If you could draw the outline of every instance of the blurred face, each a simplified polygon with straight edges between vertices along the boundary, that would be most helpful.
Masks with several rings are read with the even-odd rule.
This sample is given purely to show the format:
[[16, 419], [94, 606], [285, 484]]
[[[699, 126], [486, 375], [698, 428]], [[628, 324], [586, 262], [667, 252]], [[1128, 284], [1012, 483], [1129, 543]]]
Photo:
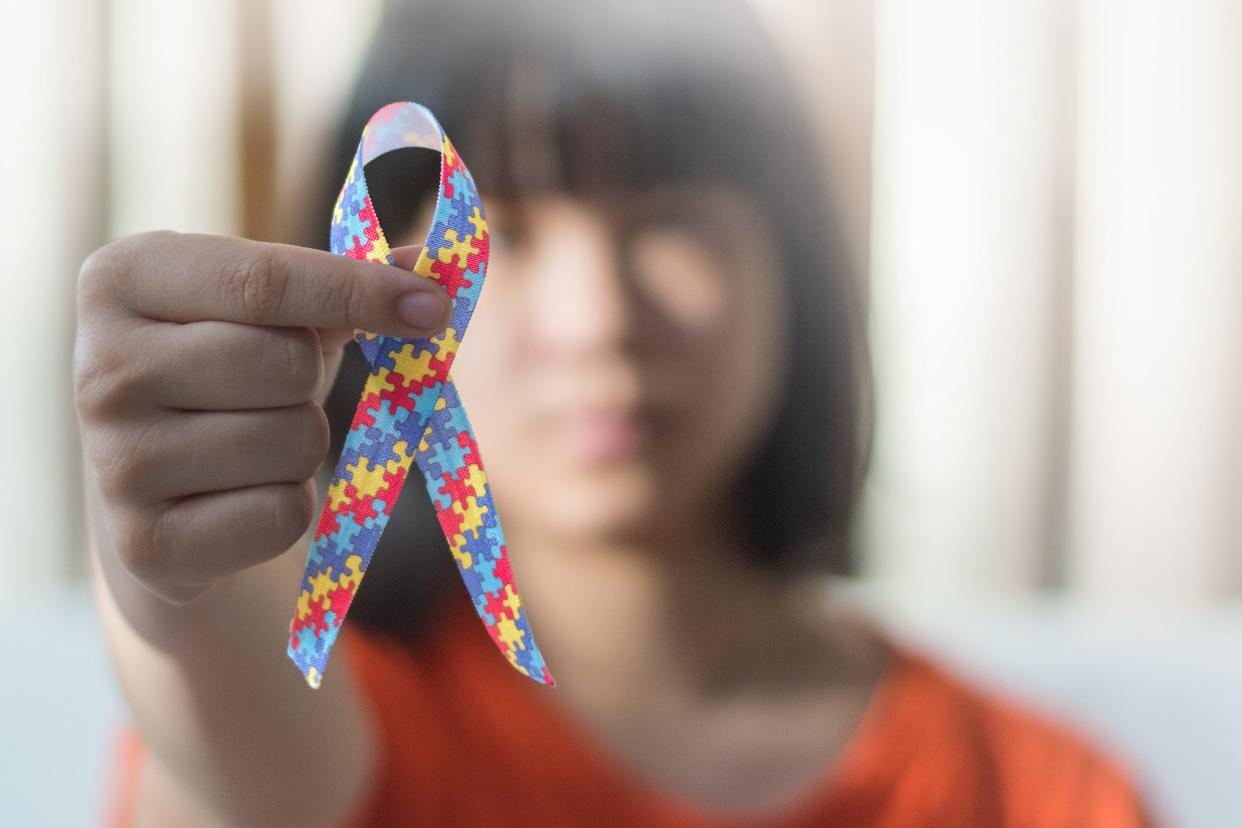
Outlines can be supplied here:
[[487, 283], [452, 373], [470, 412], [506, 526], [580, 540], [632, 538], [715, 506], [770, 420], [786, 359], [783, 282], [774, 262], [771, 233], [751, 200], [726, 187], [686, 186], [597, 203], [550, 195], [515, 204], [487, 202], [492, 247]]

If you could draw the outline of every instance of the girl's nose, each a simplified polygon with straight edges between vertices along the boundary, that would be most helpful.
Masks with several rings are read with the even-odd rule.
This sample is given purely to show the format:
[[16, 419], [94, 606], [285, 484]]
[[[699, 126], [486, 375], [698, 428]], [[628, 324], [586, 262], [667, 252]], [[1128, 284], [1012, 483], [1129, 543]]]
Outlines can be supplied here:
[[616, 236], [606, 219], [597, 211], [568, 200], [558, 200], [547, 205], [543, 213], [533, 269], [537, 297], [531, 311], [540, 315], [535, 324], [540, 347], [567, 353], [620, 347], [630, 333], [632, 322], [631, 296], [624, 279], [621, 255]]

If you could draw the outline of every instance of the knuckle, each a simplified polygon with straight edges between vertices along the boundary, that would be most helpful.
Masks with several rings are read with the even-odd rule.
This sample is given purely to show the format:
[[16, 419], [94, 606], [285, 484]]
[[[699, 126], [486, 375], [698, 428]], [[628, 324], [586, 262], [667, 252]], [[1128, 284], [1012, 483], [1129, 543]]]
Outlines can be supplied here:
[[167, 465], [185, 462], [183, 457], [169, 455], [169, 448], [178, 444], [168, 439], [168, 430], [173, 419], [181, 415], [161, 418], [127, 419], [117, 425], [95, 429], [89, 444], [89, 456], [101, 493], [112, 499], [133, 504], [142, 504], [154, 501], [153, 482], [160, 469]]
[[308, 329], [288, 329], [278, 334], [284, 346], [279, 349], [278, 364], [271, 369], [274, 373], [278, 373], [283, 384], [300, 400], [311, 400], [315, 395], [322, 381], [323, 362], [322, 353], [316, 336]]
[[344, 308], [348, 318], [355, 327], [366, 327], [365, 322], [367, 318], [368, 299], [367, 286], [362, 279], [340, 279], [333, 281], [333, 285], [340, 295], [332, 298], [337, 299], [338, 306]]
[[126, 243], [130, 243], [144, 247], [151, 247], [177, 243], [186, 235], [170, 229], [156, 229], [141, 232], [125, 237], [119, 241]]
[[74, 401], [79, 417], [88, 423], [117, 416], [142, 395], [147, 386], [138, 359], [115, 345], [119, 342], [118, 337], [96, 337], [89, 334], [80, 334], [74, 348], [72, 386]]
[[182, 246], [188, 243], [193, 236], [166, 229], [158, 229], [139, 233], [119, 239], [117, 244], [129, 254], [130, 258], [135, 258], [143, 253], [171, 247]]
[[105, 348], [96, 345], [89, 337], [80, 334], [74, 351], [73, 374], [73, 389], [75, 404], [80, 416], [87, 419], [105, 415], [116, 396], [115, 385], [118, 373], [115, 357], [111, 359]]
[[271, 519], [270, 524], [280, 541], [279, 545], [286, 546], [302, 535], [310, 524], [313, 517], [314, 504], [311, 497], [312, 491], [309, 486], [298, 484], [284, 484], [273, 488], [270, 499]]
[[123, 314], [108, 313], [105, 309], [122, 301], [119, 286], [134, 267], [142, 249], [162, 243], [164, 238], [180, 235], [169, 231], [156, 231], [113, 241], [90, 254], [82, 264], [78, 284], [79, 321], [72, 354], [73, 394], [79, 417], [86, 419], [105, 417], [116, 413], [140, 394], [148, 385], [144, 371], [150, 361], [148, 353], [134, 342], [139, 326], [134, 320]]
[[93, 306], [94, 302], [88, 301], [110, 295], [119, 275], [128, 265], [128, 255], [123, 241], [119, 240], [105, 245], [94, 251], [85, 258], [79, 270], [78, 281], [79, 300], [84, 310]]
[[237, 256], [222, 272], [222, 290], [238, 309], [243, 319], [254, 323], [258, 323], [277, 314], [284, 301], [288, 287], [288, 277], [285, 271], [277, 265], [272, 254], [265, 247], [256, 245], [245, 249], [244, 254]]
[[330, 441], [330, 429], [326, 415], [322, 408], [314, 404], [299, 406], [295, 415], [297, 419], [296, 435], [298, 443], [294, 453], [299, 465], [299, 471], [303, 479], [310, 478], [317, 472], [327, 453]]
[[135, 500], [142, 482], [148, 475], [147, 463], [140, 448], [142, 441], [134, 439], [127, 429], [117, 429], [108, 433], [98, 435], [93, 444], [89, 459], [94, 469], [96, 481], [102, 494], [111, 499], [125, 502]]
[[165, 574], [168, 558], [165, 544], [166, 534], [163, 521], [158, 513], [139, 513], [129, 515], [117, 523], [114, 541], [117, 556], [126, 570], [141, 580], [157, 580]]
[[87, 308], [91, 304], [85, 300], [96, 298], [109, 298], [114, 292], [116, 287], [143, 256], [154, 249], [177, 243], [182, 235], [170, 230], [156, 230], [136, 234], [116, 239], [98, 248], [85, 258], [79, 272], [78, 285], [80, 299]]

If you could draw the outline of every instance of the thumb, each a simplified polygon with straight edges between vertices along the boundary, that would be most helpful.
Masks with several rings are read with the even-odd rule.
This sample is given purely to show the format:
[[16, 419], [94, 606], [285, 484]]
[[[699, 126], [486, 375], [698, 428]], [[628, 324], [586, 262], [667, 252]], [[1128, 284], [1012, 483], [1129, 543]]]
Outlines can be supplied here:
[[[393, 266], [399, 269], [412, 272], [420, 254], [423, 248], [422, 244], [414, 244], [391, 248], [389, 252]], [[320, 329], [319, 333], [325, 356], [339, 349], [354, 338], [354, 330], [350, 328]]]

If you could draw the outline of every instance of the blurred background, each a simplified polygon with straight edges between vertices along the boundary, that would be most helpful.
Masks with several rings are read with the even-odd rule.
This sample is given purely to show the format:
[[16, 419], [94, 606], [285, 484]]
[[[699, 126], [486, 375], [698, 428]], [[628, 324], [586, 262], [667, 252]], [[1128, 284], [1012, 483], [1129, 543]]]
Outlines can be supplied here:
[[[806, 104], [816, 117], [860, 272], [868, 279], [880, 427], [859, 533], [864, 572], [847, 589], [899, 634], [936, 652], [974, 678], [1071, 721], [1128, 760], [1160, 813], [1171, 825], [1226, 826], [1242, 819], [1242, 409], [1242, 4], [1228, 0], [756, 0], [802, 79]], [[84, 825], [97, 821], [112, 727], [125, 716], [96, 630], [86, 582], [80, 455], [70, 384], [75, 276], [84, 255], [111, 237], [162, 227], [301, 242], [304, 200], [381, 7], [380, 0], [44, 0], [34, 3], [0, 2], [1, 179], [9, 189], [0, 228], [2, 431], [9, 436], [0, 474], [0, 622], [8, 636], [0, 673], [0, 799], [15, 825]]]

